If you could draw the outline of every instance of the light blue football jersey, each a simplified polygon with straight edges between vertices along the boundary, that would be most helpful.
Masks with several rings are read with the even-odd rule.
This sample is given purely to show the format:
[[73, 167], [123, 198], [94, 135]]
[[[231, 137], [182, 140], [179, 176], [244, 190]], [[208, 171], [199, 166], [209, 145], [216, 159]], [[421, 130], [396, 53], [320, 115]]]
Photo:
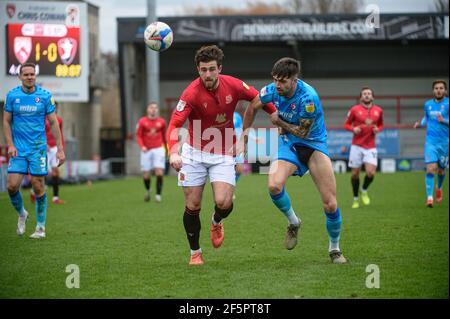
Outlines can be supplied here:
[[302, 119], [313, 119], [314, 121], [309, 133], [305, 138], [301, 138], [288, 133], [286, 135], [292, 143], [307, 144], [327, 143], [327, 135], [322, 106], [318, 95], [314, 88], [305, 82], [298, 79], [295, 94], [289, 99], [278, 94], [274, 83], [268, 85], [262, 88], [260, 92], [260, 99], [263, 104], [266, 104], [272, 102], [278, 110], [279, 116], [284, 121], [298, 126]]
[[[433, 144], [449, 144], [449, 101], [448, 97], [444, 97], [440, 102], [436, 102], [433, 98], [425, 102], [424, 107], [425, 121], [427, 126], [426, 135], [426, 143]], [[438, 121], [438, 117], [440, 114], [444, 118], [444, 122], [442, 123]]]
[[236, 137], [236, 141], [239, 141], [243, 131], [243, 122], [242, 118], [238, 112], [234, 112], [233, 116], [233, 120], [235, 131]]
[[22, 86], [19, 86], [8, 92], [5, 102], [4, 111], [12, 114], [12, 121], [11, 123], [13, 140], [14, 145], [18, 151], [19, 155], [24, 155], [40, 150], [46, 150], [47, 146], [45, 130], [45, 117], [49, 114], [55, 112], [55, 103], [50, 92], [47, 91], [38, 86], [33, 93], [27, 93], [23, 91]]

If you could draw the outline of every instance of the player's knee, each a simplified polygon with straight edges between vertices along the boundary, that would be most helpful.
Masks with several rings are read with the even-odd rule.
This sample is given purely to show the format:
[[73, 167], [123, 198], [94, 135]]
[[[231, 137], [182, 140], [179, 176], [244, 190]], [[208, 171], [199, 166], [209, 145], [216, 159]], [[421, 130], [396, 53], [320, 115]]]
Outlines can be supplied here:
[[428, 166], [426, 170], [427, 174], [436, 174], [437, 170], [437, 168], [433, 166]]
[[374, 178], [375, 172], [376, 171], [368, 170], [366, 173], [367, 177], [370, 178]]
[[7, 190], [9, 194], [14, 194], [18, 192], [20, 188], [20, 185], [15, 185], [11, 183], [8, 183], [7, 186]]
[[330, 199], [326, 201], [323, 203], [324, 207], [324, 210], [329, 213], [331, 212], [332, 213], [336, 211], [337, 209], [337, 202], [335, 198], [330, 198]]
[[232, 198], [228, 199], [225, 197], [219, 197], [221, 198], [216, 198], [215, 201], [216, 207], [222, 210], [227, 210], [232, 204]]
[[269, 181], [268, 188], [270, 194], [275, 195], [281, 193], [283, 189], [283, 185], [276, 183], [272, 181]]

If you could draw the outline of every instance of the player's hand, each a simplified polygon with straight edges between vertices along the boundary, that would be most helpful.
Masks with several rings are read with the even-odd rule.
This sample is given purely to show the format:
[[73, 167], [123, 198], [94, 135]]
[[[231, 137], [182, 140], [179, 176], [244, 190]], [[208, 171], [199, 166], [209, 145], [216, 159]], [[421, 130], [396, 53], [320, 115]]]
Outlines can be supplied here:
[[244, 155], [245, 155], [247, 147], [245, 140], [244, 135], [242, 135], [238, 142], [229, 150], [229, 154], [235, 156], [239, 156], [244, 153]]
[[419, 121], [416, 121], [413, 126], [414, 129], [416, 129], [420, 127], [420, 125]]
[[169, 161], [170, 165], [178, 172], [181, 169], [182, 165], [182, 160], [181, 156], [177, 153], [172, 153], [171, 155], [170, 153]]
[[380, 131], [379, 130], [377, 126], [373, 126], [372, 130], [374, 134], [376, 134]]
[[18, 152], [14, 145], [13, 145], [9, 147], [8, 148], [8, 153], [9, 157], [15, 158], [18, 154]]
[[441, 113], [439, 113], [437, 117], [437, 120], [442, 123], [444, 120], [444, 119]]
[[140, 149], [144, 152], [147, 152], [148, 150], [145, 146]]
[[64, 164], [65, 160], [65, 154], [63, 150], [62, 149], [57, 151], [56, 156], [58, 160], [58, 167], [59, 167]]
[[359, 134], [361, 132], [361, 128], [358, 126], [359, 127], [355, 127], [354, 126], [353, 131], [355, 134]]

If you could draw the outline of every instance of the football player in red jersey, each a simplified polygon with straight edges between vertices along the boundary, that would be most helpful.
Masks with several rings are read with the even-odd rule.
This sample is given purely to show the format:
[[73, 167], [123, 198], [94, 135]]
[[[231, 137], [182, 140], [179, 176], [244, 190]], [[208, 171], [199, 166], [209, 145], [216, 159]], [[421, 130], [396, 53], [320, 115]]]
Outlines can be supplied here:
[[346, 129], [353, 132], [353, 137], [349, 157], [349, 166], [352, 170], [351, 183], [353, 188], [354, 200], [351, 208], [359, 208], [359, 186], [360, 182], [359, 177], [360, 170], [363, 163], [366, 173], [361, 191], [361, 198], [364, 205], [370, 205], [370, 199], [367, 193], [367, 189], [373, 181], [377, 166], [377, 151], [375, 141], [376, 136], [383, 128], [383, 111], [380, 106], [373, 104], [374, 97], [373, 90], [368, 87], [363, 87], [360, 92], [360, 103], [351, 107], [349, 111], [344, 125]]
[[146, 192], [144, 199], [146, 201], [150, 201], [151, 185], [151, 174], [153, 171], [156, 176], [156, 194], [155, 199], [157, 202], [161, 202], [161, 195], [166, 158], [166, 122], [162, 117], [158, 117], [158, 104], [155, 102], [150, 102], [146, 111], [147, 115], [138, 120], [136, 131], [136, 140], [141, 149], [140, 162]]
[[[215, 45], [202, 46], [196, 53], [195, 62], [199, 76], [183, 92], [170, 120], [167, 137], [170, 155], [170, 165], [178, 171], [178, 185], [183, 187], [185, 202], [185, 208], [183, 222], [191, 250], [190, 265], [200, 265], [204, 263], [199, 242], [201, 224], [199, 216], [203, 191], [208, 176], [212, 185], [215, 207], [210, 232], [213, 248], [219, 248], [224, 240], [224, 232], [222, 220], [230, 214], [233, 208], [233, 203], [232, 199], [235, 185], [235, 164], [233, 156], [227, 151], [234, 146], [236, 141], [233, 123], [233, 115], [238, 101], [242, 100], [254, 102], [258, 100], [258, 91], [240, 80], [231, 76], [220, 74], [222, 70], [223, 51]], [[179, 132], [186, 120], [189, 120], [189, 135], [179, 151]], [[265, 108], [268, 113], [275, 111], [273, 105]]]

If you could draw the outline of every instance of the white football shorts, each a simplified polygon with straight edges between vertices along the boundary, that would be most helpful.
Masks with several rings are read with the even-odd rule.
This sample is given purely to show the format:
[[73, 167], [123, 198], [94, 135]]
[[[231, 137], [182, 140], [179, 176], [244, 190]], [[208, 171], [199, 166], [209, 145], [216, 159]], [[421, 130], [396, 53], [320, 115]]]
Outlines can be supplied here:
[[351, 145], [351, 147], [349, 157], [349, 167], [352, 168], [360, 168], [364, 162], [365, 163], [372, 164], [372, 165], [377, 166], [378, 161], [377, 160], [377, 150], [376, 148], [366, 149], [356, 145]]
[[146, 152], [145, 152], [141, 150], [140, 161], [141, 166], [141, 170], [145, 172], [150, 171], [156, 168], [165, 169], [166, 160], [164, 147], [160, 146], [162, 147], [150, 149]]
[[57, 153], [57, 146], [54, 146], [47, 150], [48, 166], [50, 168], [54, 168], [58, 167], [59, 162], [56, 155]]
[[228, 155], [213, 154], [196, 149], [186, 143], [184, 143], [181, 150], [182, 166], [178, 174], [178, 186], [188, 187], [191, 186], [200, 186], [205, 184], [208, 176], [211, 183], [214, 182], [224, 182], [235, 186], [235, 162], [233, 157]]

